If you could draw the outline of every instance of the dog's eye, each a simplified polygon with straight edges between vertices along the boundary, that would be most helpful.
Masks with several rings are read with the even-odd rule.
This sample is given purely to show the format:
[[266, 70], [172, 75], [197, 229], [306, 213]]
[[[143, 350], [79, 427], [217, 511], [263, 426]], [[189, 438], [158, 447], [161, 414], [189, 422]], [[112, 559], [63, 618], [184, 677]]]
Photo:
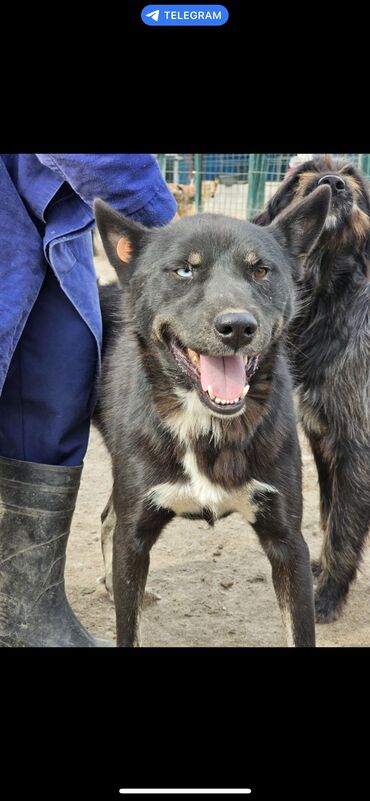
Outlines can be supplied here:
[[176, 275], [177, 275], [182, 278], [189, 279], [193, 277], [193, 271], [190, 265], [187, 265], [183, 267], [176, 270], [175, 271]]
[[263, 279], [267, 276], [268, 272], [268, 269], [264, 267], [259, 267], [253, 270], [253, 274], [254, 278], [259, 279]]

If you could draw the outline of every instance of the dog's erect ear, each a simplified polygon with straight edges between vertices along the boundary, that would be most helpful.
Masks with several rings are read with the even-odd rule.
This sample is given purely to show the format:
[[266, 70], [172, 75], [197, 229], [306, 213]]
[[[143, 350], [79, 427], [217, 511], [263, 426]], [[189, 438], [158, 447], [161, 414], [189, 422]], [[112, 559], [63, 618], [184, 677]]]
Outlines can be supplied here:
[[302, 170], [302, 165], [292, 173], [284, 178], [280, 186], [266, 206], [261, 212], [250, 219], [250, 222], [263, 226], [269, 225], [275, 218], [279, 214], [291, 203], [294, 197], [296, 186]]
[[324, 227], [331, 200], [331, 190], [326, 184], [318, 188], [301, 201], [294, 204], [285, 211], [269, 226], [269, 230], [275, 235], [280, 243], [288, 250], [292, 257], [297, 259], [299, 265], [299, 260], [304, 260], [314, 247], [318, 240]]
[[113, 267], [115, 268], [119, 278], [124, 280], [130, 277], [132, 271], [130, 267], [134, 259], [146, 245], [152, 232], [144, 226], [125, 217], [102, 200], [96, 199], [94, 202], [94, 214], [99, 232], [108, 258]]

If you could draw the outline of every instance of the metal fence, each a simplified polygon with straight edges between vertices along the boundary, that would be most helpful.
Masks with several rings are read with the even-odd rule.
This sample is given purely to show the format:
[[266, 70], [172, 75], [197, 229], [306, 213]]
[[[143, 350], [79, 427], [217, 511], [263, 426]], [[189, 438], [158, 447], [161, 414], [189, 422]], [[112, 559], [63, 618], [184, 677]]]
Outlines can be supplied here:
[[[251, 217], [262, 209], [274, 193], [298, 154], [215, 154], [157, 154], [162, 174], [173, 192], [178, 203], [179, 213], [184, 216], [199, 211], [204, 211], [225, 214], [243, 219]], [[370, 154], [333, 154], [333, 157], [351, 159], [365, 174], [370, 177]]]

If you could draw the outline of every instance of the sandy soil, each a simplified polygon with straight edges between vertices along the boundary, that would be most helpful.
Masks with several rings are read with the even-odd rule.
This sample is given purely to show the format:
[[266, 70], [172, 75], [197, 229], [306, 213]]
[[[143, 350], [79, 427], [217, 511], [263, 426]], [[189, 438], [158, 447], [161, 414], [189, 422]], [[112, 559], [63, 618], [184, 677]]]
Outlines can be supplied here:
[[[177, 518], [166, 528], [152, 551], [151, 564], [147, 587], [160, 595], [162, 599], [145, 606], [142, 622], [143, 646], [148, 647], [235, 646], [285, 646], [285, 636], [271, 581], [270, 566], [251, 528], [237, 514], [217, 523], [213, 530], [204, 522], [187, 521]], [[103, 442], [96, 431], [92, 430], [67, 556], [66, 582], [69, 599], [81, 622], [95, 635], [111, 638], [115, 636], [115, 619], [114, 608], [104, 587], [98, 580], [104, 571], [100, 543], [100, 514], [109, 496], [111, 481], [110, 461]], [[358, 579], [352, 588], [348, 603], [339, 622], [317, 627], [318, 646], [370, 646], [370, 554], [367, 549]], [[316, 470], [308, 446], [301, 435], [304, 481], [304, 511], [303, 532], [313, 558], [319, 555], [321, 540]], [[109, 271], [98, 258], [98, 270], [108, 277]]]

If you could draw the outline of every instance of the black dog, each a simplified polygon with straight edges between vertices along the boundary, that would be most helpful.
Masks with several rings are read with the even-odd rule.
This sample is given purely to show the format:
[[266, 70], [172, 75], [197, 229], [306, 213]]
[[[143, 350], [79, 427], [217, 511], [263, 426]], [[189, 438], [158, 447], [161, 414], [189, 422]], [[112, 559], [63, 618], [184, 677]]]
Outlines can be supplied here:
[[285, 180], [262, 214], [253, 221], [268, 226], [287, 207], [291, 208], [321, 185], [329, 185], [332, 191], [331, 207], [323, 232], [307, 260], [298, 290], [298, 312], [289, 330], [289, 355], [298, 389], [303, 427], [311, 445], [318, 471], [321, 500], [321, 521], [325, 536], [320, 562], [312, 567], [318, 578], [315, 603], [317, 622], [329, 622], [337, 618], [347, 597], [350, 583], [356, 575], [362, 550], [370, 524], [370, 330], [369, 307], [370, 296], [369, 271], [370, 197], [363, 176], [349, 163], [331, 161], [330, 156], [304, 163]]
[[118, 647], [139, 644], [139, 619], [149, 564], [149, 552], [164, 526], [177, 514], [210, 522], [237, 510], [252, 524], [270, 561], [276, 594], [292, 643], [302, 647], [315, 645], [312, 577], [307, 547], [301, 535], [301, 468], [289, 372], [281, 348], [281, 336], [293, 314], [293, 276], [296, 260], [307, 255], [322, 231], [330, 200], [330, 190], [324, 186], [267, 229], [219, 215], [197, 215], [154, 231], [126, 219], [99, 200], [95, 202], [95, 214], [102, 241], [123, 287], [103, 287], [101, 294], [106, 343], [101, 391], [96, 420], [111, 454], [113, 466], [113, 498], [116, 517], [113, 548], [113, 584], [116, 607]]

